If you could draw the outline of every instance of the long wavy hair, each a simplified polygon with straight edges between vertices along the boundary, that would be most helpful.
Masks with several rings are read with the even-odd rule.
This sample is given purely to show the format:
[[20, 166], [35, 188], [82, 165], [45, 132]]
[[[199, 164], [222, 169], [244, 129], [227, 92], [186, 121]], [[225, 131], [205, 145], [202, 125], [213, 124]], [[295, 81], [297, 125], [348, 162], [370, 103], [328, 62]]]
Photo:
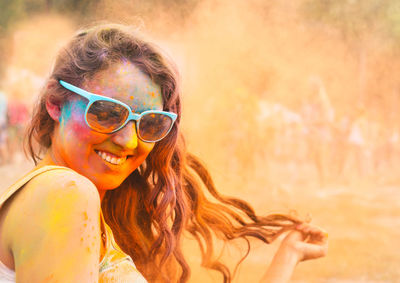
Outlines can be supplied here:
[[[179, 131], [181, 104], [178, 74], [175, 66], [156, 46], [141, 38], [134, 30], [122, 25], [109, 24], [97, 26], [78, 32], [57, 57], [53, 70], [41, 94], [26, 135], [28, 153], [36, 164], [42, 154], [51, 146], [55, 121], [48, 115], [45, 104], [48, 99], [63, 104], [71, 94], [57, 83], [60, 78], [75, 85], [80, 86], [98, 72], [107, 68], [114, 63], [127, 60], [134, 64], [161, 87], [164, 110], [178, 113], [178, 118], [173, 128], [167, 137], [157, 143], [143, 164], [136, 170], [116, 189], [107, 191], [102, 202], [102, 210], [106, 221], [112, 229], [115, 238], [120, 247], [131, 256], [138, 268], [149, 281], [186, 282], [190, 276], [190, 270], [182, 248], [182, 237], [185, 232], [190, 233], [197, 241], [201, 250], [203, 266], [221, 272], [225, 282], [230, 282], [234, 272], [216, 258], [213, 244], [217, 238], [225, 242], [240, 238], [247, 242], [247, 255], [250, 249], [249, 238], [256, 238], [268, 244], [286, 230], [302, 222], [294, 216], [277, 214], [261, 217], [256, 215], [252, 207], [241, 199], [222, 196], [216, 189], [207, 169], [194, 155], [187, 152], [183, 136]], [[238, 260], [238, 264], [244, 259]]]

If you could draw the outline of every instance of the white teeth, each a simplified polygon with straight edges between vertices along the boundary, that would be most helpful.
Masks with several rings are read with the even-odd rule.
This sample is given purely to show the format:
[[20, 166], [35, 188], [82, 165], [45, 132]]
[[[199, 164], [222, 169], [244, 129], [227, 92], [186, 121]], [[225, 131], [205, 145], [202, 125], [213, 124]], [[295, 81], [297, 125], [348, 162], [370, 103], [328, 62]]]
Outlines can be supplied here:
[[97, 154], [104, 160], [112, 164], [117, 165], [121, 164], [126, 161], [127, 156], [119, 158], [118, 158], [114, 156], [109, 154], [109, 153], [101, 151], [96, 151]]

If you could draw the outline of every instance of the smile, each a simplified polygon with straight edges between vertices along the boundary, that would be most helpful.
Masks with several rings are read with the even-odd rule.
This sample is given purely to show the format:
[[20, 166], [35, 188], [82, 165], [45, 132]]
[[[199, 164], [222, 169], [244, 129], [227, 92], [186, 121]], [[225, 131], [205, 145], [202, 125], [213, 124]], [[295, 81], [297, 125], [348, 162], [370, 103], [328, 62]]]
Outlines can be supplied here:
[[101, 151], [95, 151], [103, 160], [109, 163], [116, 165], [120, 165], [126, 161], [127, 157], [127, 156], [122, 157], [118, 157], [114, 155], [107, 152]]

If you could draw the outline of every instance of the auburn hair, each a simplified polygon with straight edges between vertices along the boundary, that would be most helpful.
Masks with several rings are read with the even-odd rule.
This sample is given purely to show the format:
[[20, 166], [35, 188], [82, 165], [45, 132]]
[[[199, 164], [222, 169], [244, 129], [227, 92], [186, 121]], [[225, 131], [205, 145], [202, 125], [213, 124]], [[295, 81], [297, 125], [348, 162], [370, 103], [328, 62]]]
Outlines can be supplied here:
[[145, 40], [129, 27], [115, 24], [103, 24], [78, 32], [73, 38], [59, 53], [50, 76], [34, 109], [31, 123], [28, 127], [26, 137], [27, 151], [36, 164], [42, 154], [51, 146], [55, 122], [46, 111], [46, 103], [48, 99], [62, 104], [69, 96], [68, 91], [59, 85], [58, 80], [62, 79], [79, 87], [100, 71], [115, 63], [126, 60], [134, 64], [161, 87], [164, 110], [178, 113], [178, 118], [168, 136], [157, 143], [142, 165], [138, 168], [116, 189], [107, 191], [102, 201], [102, 209], [106, 222], [111, 228], [118, 244], [134, 261], [136, 265], [149, 282], [187, 282], [190, 276], [190, 270], [182, 248], [182, 235], [188, 231], [197, 241], [202, 254], [202, 266], [221, 272], [225, 282], [231, 282], [233, 274], [227, 266], [215, 258], [213, 245], [216, 239], [228, 241], [240, 238], [248, 242], [246, 256], [250, 248], [249, 239], [256, 238], [266, 243], [270, 243], [283, 232], [302, 222], [296, 216], [276, 214], [261, 217], [257, 215], [249, 204], [240, 199], [222, 196], [216, 189], [208, 171], [198, 158], [186, 150], [184, 138], [179, 131], [181, 112], [181, 103], [177, 69], [173, 63], [153, 44]]

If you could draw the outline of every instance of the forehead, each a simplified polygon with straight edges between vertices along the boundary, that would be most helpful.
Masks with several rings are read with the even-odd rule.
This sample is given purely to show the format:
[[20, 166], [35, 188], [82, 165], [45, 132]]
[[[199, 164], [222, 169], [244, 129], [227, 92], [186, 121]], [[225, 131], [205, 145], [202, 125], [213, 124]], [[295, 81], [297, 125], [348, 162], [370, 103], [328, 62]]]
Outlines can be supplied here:
[[150, 77], [144, 73], [137, 67], [133, 64], [129, 62], [122, 62], [120, 63], [115, 63], [107, 69], [98, 73], [92, 78], [84, 83], [83, 88], [90, 92], [101, 95], [117, 99], [129, 105], [133, 111], [139, 113], [148, 110], [162, 110], [163, 106], [160, 86], [152, 81]]

